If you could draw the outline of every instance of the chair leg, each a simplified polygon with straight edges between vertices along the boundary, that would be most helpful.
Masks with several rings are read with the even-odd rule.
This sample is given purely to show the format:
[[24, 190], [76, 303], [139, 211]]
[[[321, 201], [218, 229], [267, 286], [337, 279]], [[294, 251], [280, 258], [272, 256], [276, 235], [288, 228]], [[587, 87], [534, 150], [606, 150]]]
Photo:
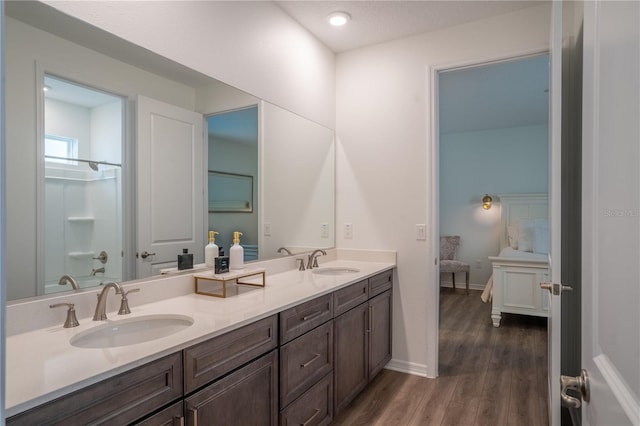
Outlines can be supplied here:
[[466, 271], [466, 293], [468, 296], [469, 292], [469, 273], [470, 272]]
[[455, 272], [452, 272], [452, 279], [453, 287], [454, 291], [456, 289], [455, 276]]

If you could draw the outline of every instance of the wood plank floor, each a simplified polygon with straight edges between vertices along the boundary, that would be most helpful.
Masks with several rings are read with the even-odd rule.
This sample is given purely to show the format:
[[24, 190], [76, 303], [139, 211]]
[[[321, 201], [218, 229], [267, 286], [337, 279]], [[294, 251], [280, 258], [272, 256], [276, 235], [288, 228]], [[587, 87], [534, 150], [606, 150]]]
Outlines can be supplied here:
[[378, 425], [382, 426], [407, 425], [477, 425], [548, 426], [547, 403], [547, 346], [546, 319], [515, 315], [504, 314], [500, 328], [493, 328], [490, 317], [491, 305], [481, 303], [479, 290], [466, 295], [465, 291], [442, 288], [440, 300], [440, 378], [428, 379], [384, 369], [351, 404], [334, 419], [333, 425]]

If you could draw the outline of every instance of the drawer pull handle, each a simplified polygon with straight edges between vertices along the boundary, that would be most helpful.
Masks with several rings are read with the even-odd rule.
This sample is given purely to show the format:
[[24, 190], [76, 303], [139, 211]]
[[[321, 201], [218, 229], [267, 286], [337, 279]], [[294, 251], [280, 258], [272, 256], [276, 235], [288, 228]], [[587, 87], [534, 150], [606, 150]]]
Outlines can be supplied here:
[[307, 426], [320, 412], [319, 408], [318, 410], [317, 408], [314, 413], [309, 419], [304, 422], [299, 425], [301, 426]]
[[188, 410], [191, 414], [193, 420], [192, 421], [191, 425], [194, 426], [198, 426], [198, 412], [197, 408], [188, 408]]
[[366, 332], [368, 333], [372, 332], [373, 328], [373, 308], [370, 306], [368, 309], [368, 322]]
[[322, 314], [323, 312], [320, 310], [308, 315], [304, 316], [302, 319], [303, 321], [307, 321], [316, 317]]
[[313, 362], [320, 357], [320, 354], [315, 354], [315, 355], [312, 359], [305, 363], [300, 365], [301, 368], [305, 368], [311, 364]]

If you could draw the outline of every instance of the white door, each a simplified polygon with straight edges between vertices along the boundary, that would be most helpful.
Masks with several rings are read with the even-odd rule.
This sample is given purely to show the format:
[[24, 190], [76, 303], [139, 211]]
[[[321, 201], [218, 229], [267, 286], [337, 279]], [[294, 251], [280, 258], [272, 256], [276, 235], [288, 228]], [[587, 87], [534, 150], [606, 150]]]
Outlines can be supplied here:
[[588, 371], [590, 386], [590, 401], [583, 404], [583, 423], [590, 425], [640, 425], [640, 419], [640, 135], [640, 1], [589, 1], [584, 3], [583, 112], [583, 171], [582, 334], [582, 367]]
[[176, 267], [178, 254], [185, 248], [194, 254], [194, 263], [203, 263], [204, 231], [205, 214], [204, 209], [204, 165], [203, 118], [201, 114], [138, 95], [137, 106], [137, 178], [137, 278], [159, 274], [162, 268]]
[[[549, 134], [549, 237], [549, 278], [552, 283], [561, 283], [561, 278], [561, 133], [562, 88], [561, 86], [562, 72], [562, 2], [553, 2], [552, 9], [550, 69]], [[549, 291], [548, 296], [549, 315], [548, 322], [548, 361], [549, 419], [551, 425], [560, 425], [561, 402], [559, 385], [561, 356], [561, 295], [555, 295]]]

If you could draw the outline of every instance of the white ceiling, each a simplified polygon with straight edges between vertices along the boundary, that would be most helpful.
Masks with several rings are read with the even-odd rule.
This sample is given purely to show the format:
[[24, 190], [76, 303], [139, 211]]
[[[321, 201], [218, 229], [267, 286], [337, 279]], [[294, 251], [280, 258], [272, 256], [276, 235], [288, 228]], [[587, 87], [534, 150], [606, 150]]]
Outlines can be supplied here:
[[[338, 53], [361, 47], [469, 22], [476, 20], [507, 13], [541, 4], [544, 0], [525, 1], [521, 0], [516, 1], [500, 0], [496, 1], [474, 0], [469, 1], [453, 0], [426, 0], [410, 1], [404, 0], [386, 1], [382, 0], [346, 1], [315, 1], [294, 0], [290, 1], [274, 1], [277, 5], [334, 52]], [[328, 24], [326, 19], [329, 14], [336, 11], [348, 12], [352, 18], [348, 24], [342, 27], [333, 27]]]

